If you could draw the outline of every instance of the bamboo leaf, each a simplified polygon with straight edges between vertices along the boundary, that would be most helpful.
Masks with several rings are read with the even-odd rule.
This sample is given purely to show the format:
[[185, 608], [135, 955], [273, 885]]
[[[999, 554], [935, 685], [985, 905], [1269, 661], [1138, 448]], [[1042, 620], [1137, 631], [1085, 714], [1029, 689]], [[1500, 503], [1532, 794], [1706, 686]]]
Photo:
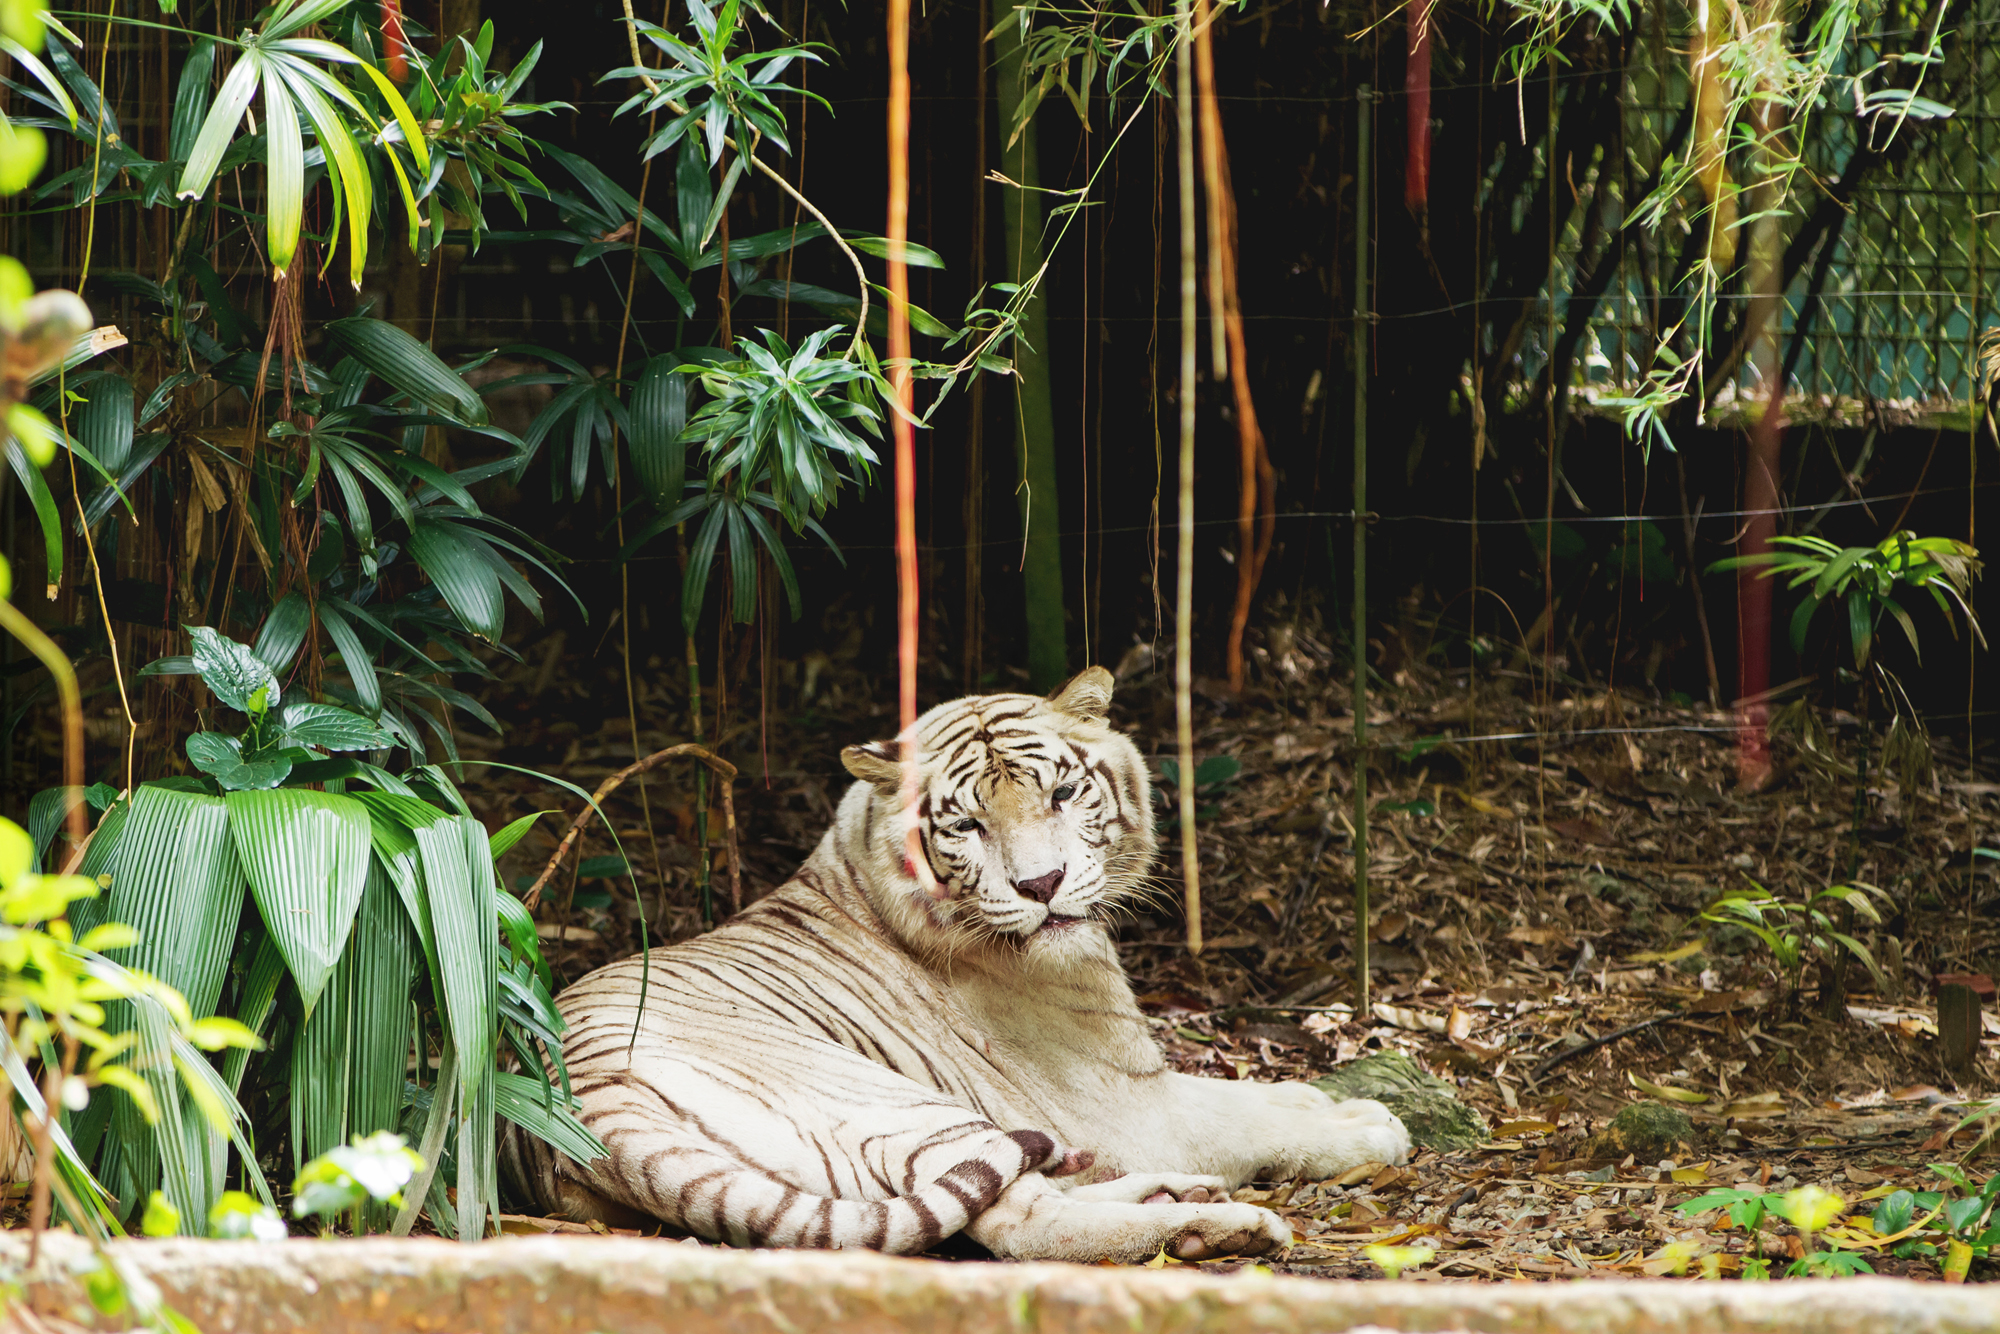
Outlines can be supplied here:
[[247, 50], [225, 79], [188, 154], [187, 163], [176, 191], [178, 198], [193, 199], [205, 194], [257, 89], [261, 73], [259, 54]]
[[275, 672], [283, 672], [291, 663], [303, 645], [312, 621], [311, 607], [302, 595], [294, 591], [279, 599], [265, 619], [252, 650], [253, 654]]
[[378, 713], [382, 705], [381, 688], [372, 657], [344, 613], [329, 599], [320, 601], [318, 608], [320, 621], [339, 652], [357, 696], [364, 707]]
[[266, 200], [267, 255], [275, 274], [282, 276], [292, 266], [302, 225], [304, 190], [304, 152], [298, 114], [277, 61], [265, 60], [262, 65], [267, 163]]
[[673, 370], [680, 359], [669, 354], [649, 358], [632, 393], [630, 447], [633, 467], [654, 505], [664, 513], [680, 503], [685, 477], [685, 444], [682, 438], [687, 419], [687, 378]]
[[88, 386], [89, 399], [77, 415], [77, 440], [106, 471], [115, 474], [122, 470], [130, 456], [135, 433], [134, 392], [131, 382], [120, 375], [107, 375]]
[[303, 1009], [308, 1019], [324, 991], [357, 912], [366, 875], [369, 846], [369, 824], [366, 810], [353, 799], [326, 793], [294, 789], [226, 794], [231, 832], [261, 915], [299, 989]]
[[485, 401], [425, 345], [406, 332], [383, 321], [362, 315], [330, 322], [325, 328], [332, 341], [367, 369], [432, 412], [469, 425], [482, 426], [490, 422]]
[[47, 587], [51, 598], [61, 583], [64, 569], [64, 545], [60, 512], [39, 470], [33, 464], [19, 441], [10, 438], [5, 444], [8, 461], [28, 495], [43, 535], [46, 555]]
[[436, 521], [421, 521], [412, 528], [409, 543], [410, 553], [466, 628], [489, 642], [498, 642], [504, 629], [504, 603], [500, 579], [490, 563], [472, 546], [472, 541], [452, 524]]
[[187, 162], [203, 122], [217, 43], [214, 38], [201, 38], [194, 46], [182, 68], [173, 107], [170, 137], [169, 156], [172, 161]]
[[553, 813], [549, 811], [539, 811], [518, 818], [492, 835], [489, 841], [491, 856], [497, 861], [521, 841], [543, 814]]
[[512, 1072], [500, 1072], [496, 1079], [496, 1104], [499, 1115], [548, 1143], [559, 1152], [582, 1164], [608, 1156], [608, 1151], [599, 1138], [578, 1120], [574, 1113], [581, 1104], [572, 1099], [567, 1106], [552, 1107], [546, 1104], [543, 1086], [533, 1078]]
[[357, 291], [360, 287], [367, 253], [368, 231], [372, 213], [371, 175], [355, 147], [352, 134], [332, 104], [328, 102], [319, 85], [325, 74], [292, 57], [272, 56], [272, 67], [279, 71], [286, 86], [311, 121], [329, 168], [329, 175], [345, 200], [349, 254], [349, 280]]

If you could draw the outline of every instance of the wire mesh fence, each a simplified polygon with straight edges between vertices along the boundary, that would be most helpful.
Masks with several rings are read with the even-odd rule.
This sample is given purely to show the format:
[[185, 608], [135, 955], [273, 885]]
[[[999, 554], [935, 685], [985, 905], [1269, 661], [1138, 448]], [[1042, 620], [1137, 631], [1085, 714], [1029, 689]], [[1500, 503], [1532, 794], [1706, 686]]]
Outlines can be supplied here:
[[[1942, 60], [1927, 70], [1921, 93], [1950, 107], [1950, 116], [1931, 120], [1864, 119], [1852, 113], [1851, 79], [1877, 61], [1907, 60], [1929, 37], [1899, 5], [1886, 6], [1828, 85], [1828, 105], [1814, 109], [1797, 146], [1806, 169], [1795, 178], [1787, 236], [1797, 237], [1807, 216], [1836, 198], [1843, 173], [1865, 167], [1866, 175], [1790, 279], [1779, 314], [1792, 410], [1858, 420], [1869, 412], [1962, 410], [1975, 390], [1979, 334], [2000, 321], [2000, 43], [2000, 0], [1971, 0], [1961, 21], [1943, 31]], [[1593, 226], [1579, 209], [1562, 237], [1542, 300], [1553, 303], [1552, 318], [1532, 322], [1522, 344], [1521, 378], [1531, 383], [1546, 372], [1551, 330], [1559, 330], [1588, 270], [1670, 153], [1685, 155], [1685, 117], [1691, 95], [1686, 39], [1675, 14], [1649, 9], [1622, 74], [1620, 151], [1595, 164], [1561, 163], [1552, 187], [1604, 191], [1603, 221]], [[1586, 398], [1618, 395], [1643, 381], [1681, 258], [1673, 238], [1696, 225], [1701, 199], [1692, 192], [1669, 209], [1670, 226], [1625, 245], [1581, 342], [1575, 370]], [[1743, 365], [1720, 388], [1723, 402], [1753, 386], [1754, 373]], [[1750, 300], [1739, 281], [1719, 296], [1724, 309]]]

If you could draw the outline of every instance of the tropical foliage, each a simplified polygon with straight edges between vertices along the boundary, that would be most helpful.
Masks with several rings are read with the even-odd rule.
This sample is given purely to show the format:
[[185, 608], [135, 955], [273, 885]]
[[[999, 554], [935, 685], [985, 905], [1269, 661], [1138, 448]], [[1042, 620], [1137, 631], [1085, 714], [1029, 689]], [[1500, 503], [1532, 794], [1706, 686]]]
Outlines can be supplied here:
[[[150, 1066], [152, 1100], [170, 1110], [150, 1136], [124, 1107], [100, 1103], [80, 1117], [70, 1134], [114, 1198], [132, 1201], [161, 1189], [177, 1218], [198, 1225], [222, 1205], [232, 1149], [246, 1187], [269, 1209], [277, 1205], [248, 1129], [267, 1120], [256, 1109], [286, 1105], [294, 1164], [335, 1151], [355, 1137], [397, 1132], [420, 1096], [425, 1161], [433, 1168], [447, 1150], [457, 1164], [455, 1205], [445, 1210], [445, 1182], [426, 1170], [418, 1193], [443, 1228], [477, 1237], [497, 1210], [496, 1117], [505, 1117], [588, 1158], [603, 1151], [570, 1114], [560, 1055], [561, 1021], [548, 994], [549, 974], [524, 909], [498, 890], [492, 860], [527, 831], [524, 821], [489, 839], [442, 770], [427, 764], [399, 778], [354, 753], [387, 753], [394, 738], [363, 716], [324, 702], [288, 701], [269, 661], [249, 648], [197, 626], [193, 664], [222, 706], [246, 719], [240, 732], [203, 731], [187, 740], [198, 775], [145, 784], [107, 809], [80, 861], [83, 876], [106, 875], [111, 892], [74, 917], [88, 931], [101, 919], [125, 923], [114, 958], [180, 989], [196, 1021], [226, 1010], [288, 1057], [283, 1063], [233, 1056], [222, 1069]], [[504, 1049], [530, 1074], [499, 1072]], [[220, 1107], [219, 1124], [203, 1124], [189, 1112]], [[357, 1222], [385, 1225], [382, 1211], [361, 1210]]]
[[[568, 593], [555, 555], [481, 506], [477, 488], [546, 467], [553, 497], [585, 502], [629, 476], [653, 514], [624, 553], [686, 524], [692, 539], [682, 603], [690, 637], [713, 585], [727, 582], [724, 616], [748, 621], [773, 576], [801, 610], [787, 537], [831, 541], [819, 522], [846, 486], [870, 481], [887, 385], [866, 336], [883, 318], [862, 256], [885, 256], [882, 239], [837, 229], [756, 155], [788, 151], [778, 76], [817, 55], [803, 46], [752, 51], [737, 4], [690, 6], [691, 37], [640, 24], [631, 67], [605, 77], [642, 87], [622, 111], [654, 118], [642, 153], [674, 163], [669, 202], [631, 195], [596, 165], [533, 140], [523, 128], [560, 104], [520, 101], [542, 49], [495, 69], [492, 24], [419, 57], [348, 0], [280, 0], [241, 34], [173, 34], [172, 129], [158, 161], [134, 147], [77, 36], [45, 17], [7, 39], [23, 78], [0, 164], [38, 206], [151, 219], [171, 241], [163, 274], [85, 269], [86, 280], [131, 302], [146, 328], [142, 347], [47, 293], [41, 323], [8, 327], [54, 349], [7, 420], [9, 456], [40, 527], [50, 593], [80, 583], [99, 613], [58, 633], [120, 693], [139, 692], [194, 724], [173, 752], [140, 755], [130, 702], [121, 781], [50, 789], [33, 803], [27, 849], [111, 886], [70, 910], [76, 928], [114, 966], [175, 988], [193, 1028], [229, 1015], [269, 1049], [192, 1065], [135, 1001], [105, 1011], [107, 1042], [149, 1054], [129, 1079], [114, 1060], [93, 1076], [128, 1090], [61, 1113], [81, 1207], [149, 1231], [256, 1235], [280, 1216], [269, 1173], [288, 1154], [299, 1191], [325, 1196], [359, 1138], [404, 1132], [416, 1146], [407, 1188], [341, 1204], [354, 1227], [407, 1229], [422, 1208], [442, 1231], [476, 1238], [497, 1213], [496, 1124], [505, 1118], [585, 1159], [603, 1149], [570, 1115], [549, 973], [527, 912], [498, 886], [492, 863], [528, 826], [487, 835], [454, 786], [455, 726], [498, 723], [462, 684], [492, 675], [512, 603], [540, 618], [546, 593]], [[680, 315], [674, 342], [602, 371], [545, 348], [517, 345], [449, 365], [409, 329], [364, 307], [309, 321], [306, 288], [344, 251], [350, 287], [383, 237], [425, 263], [443, 247], [557, 242], [629, 307], [642, 274]], [[101, 575], [133, 530], [120, 515], [164, 526], [174, 630], [143, 632], [137, 672], [110, 633]], [[723, 291], [799, 304], [823, 326], [794, 340], [775, 333], [692, 335], [693, 278], [726, 274]], [[814, 221], [731, 237], [727, 211], [748, 180], [777, 181]], [[809, 245], [835, 246], [856, 271], [846, 293], [773, 275], [772, 264]], [[548, 404], [519, 436], [496, 424], [487, 394], [547, 384]], [[39, 472], [61, 449], [87, 485], [69, 502]], [[73, 139], [72, 166], [37, 183], [46, 134]], [[969, 365], [1001, 370], [986, 314], [982, 350], [964, 366], [926, 368], [947, 388]], [[485, 462], [453, 467], [444, 434], [485, 446]], [[33, 291], [19, 267], [0, 272], [13, 312]], [[523, 228], [498, 231], [487, 215], [496, 198]], [[57, 841], [64, 821], [95, 821], [86, 838]], [[964, 337], [917, 309], [920, 332]], [[666, 64], [638, 64], [638, 35]], [[531, 204], [559, 225], [529, 230]]]

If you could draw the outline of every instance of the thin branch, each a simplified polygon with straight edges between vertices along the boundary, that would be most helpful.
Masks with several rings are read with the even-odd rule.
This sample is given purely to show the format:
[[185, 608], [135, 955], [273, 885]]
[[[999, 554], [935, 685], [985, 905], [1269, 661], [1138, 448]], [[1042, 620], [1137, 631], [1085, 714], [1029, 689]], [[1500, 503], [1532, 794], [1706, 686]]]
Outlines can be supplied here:
[[1558, 1066], [1616, 1041], [1680, 1017], [1682, 1012], [1677, 1010], [1659, 1014], [1645, 1020], [1619, 1028], [1596, 1038], [1587, 1040], [1556, 1052], [1537, 1065], [1528, 1077], [1531, 1084], [1536, 1083]]
[[720, 779], [729, 862], [732, 910], [742, 909], [741, 874], [733, 799], [733, 780], [737, 773], [736, 767], [699, 744], [685, 743], [652, 754], [607, 777], [593, 793], [586, 808], [573, 820], [543, 871], [523, 897], [523, 905], [532, 911], [539, 904], [543, 887], [550, 880], [594, 813], [602, 815], [601, 804], [608, 795], [626, 781], [678, 757], [690, 757], [714, 771]]

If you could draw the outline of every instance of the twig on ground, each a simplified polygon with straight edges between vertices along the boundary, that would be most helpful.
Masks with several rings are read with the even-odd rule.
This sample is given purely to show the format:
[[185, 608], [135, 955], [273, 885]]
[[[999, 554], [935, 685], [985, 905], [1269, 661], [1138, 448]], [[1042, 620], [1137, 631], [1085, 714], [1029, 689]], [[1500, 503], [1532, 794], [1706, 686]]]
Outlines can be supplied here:
[[1651, 1028], [1678, 1018], [1681, 1012], [1677, 1010], [1659, 1014], [1645, 1020], [1619, 1028], [1596, 1038], [1590, 1039], [1557, 1052], [1544, 1059], [1529, 1075], [1529, 1082], [1537, 1083], [1556, 1067], [1572, 1059], [1603, 1047], [1617, 1040]]

